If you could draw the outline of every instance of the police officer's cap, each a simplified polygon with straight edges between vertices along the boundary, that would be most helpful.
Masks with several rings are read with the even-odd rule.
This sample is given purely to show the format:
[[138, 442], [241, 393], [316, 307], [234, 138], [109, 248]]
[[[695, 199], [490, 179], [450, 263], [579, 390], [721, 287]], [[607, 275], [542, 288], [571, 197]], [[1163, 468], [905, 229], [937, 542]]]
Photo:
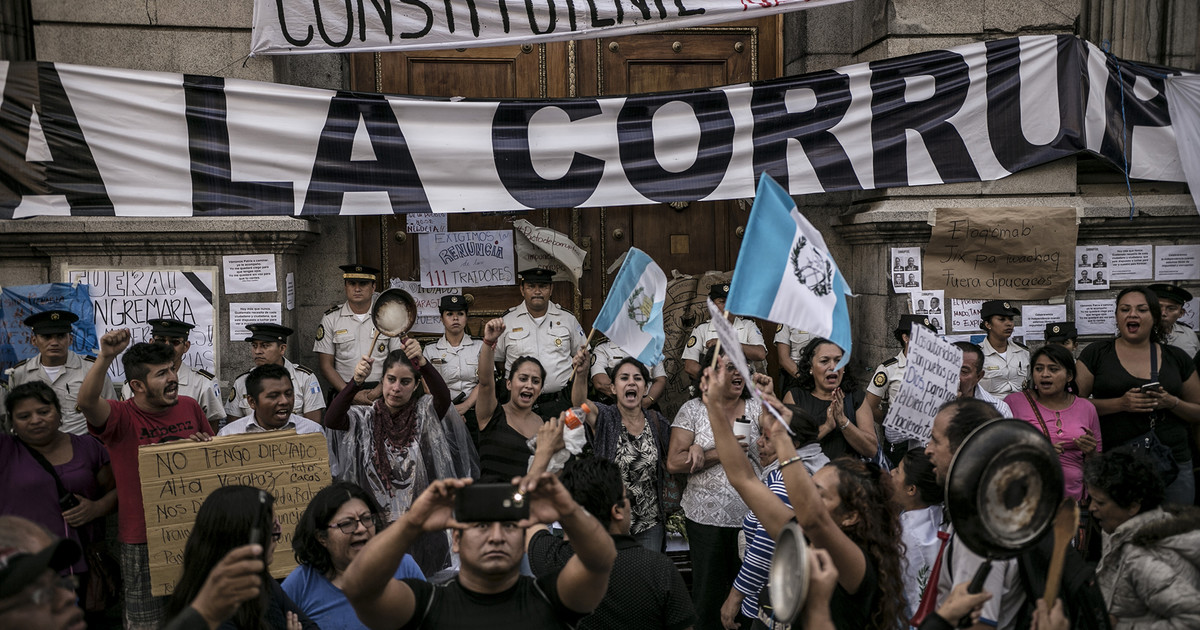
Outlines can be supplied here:
[[1078, 338], [1077, 328], [1073, 322], [1053, 322], [1046, 325], [1044, 336], [1047, 342], [1061, 342]]
[[729, 283], [718, 283], [710, 286], [709, 293], [709, 299], [715, 300], [720, 299], [725, 299], [728, 297], [729, 289]]
[[170, 338], [188, 338], [190, 331], [196, 326], [179, 320], [166, 318], [149, 319], [147, 322], [151, 328], [151, 335], [154, 336]]
[[986, 322], [991, 316], [1004, 316], [1015, 317], [1020, 315], [1020, 311], [1011, 305], [1010, 302], [1003, 300], [991, 300], [983, 302], [981, 309], [981, 318], [982, 322]]
[[245, 339], [246, 342], [257, 341], [285, 343], [287, 338], [294, 332], [291, 328], [279, 324], [269, 323], [248, 324], [246, 328], [250, 331], [251, 335]]
[[340, 268], [343, 272], [343, 278], [347, 280], [368, 281], [375, 282], [381, 272], [377, 268], [365, 265], [357, 264], [352, 264], [348, 265], [341, 265]]
[[924, 315], [905, 314], [900, 316], [895, 333], [898, 334], [912, 334], [912, 325], [918, 325], [923, 326], [934, 333], [938, 332], [937, 328], [933, 325], [932, 321], [929, 317]]
[[519, 281], [523, 283], [549, 284], [553, 281], [554, 271], [543, 268], [531, 268], [519, 272]]
[[444, 296], [440, 299], [439, 306], [439, 312], [442, 313], [450, 311], [468, 311], [468, 306], [467, 301], [463, 295], [456, 294]]
[[63, 310], [51, 310], [33, 314], [24, 320], [24, 324], [32, 328], [34, 333], [40, 335], [51, 335], [71, 332], [71, 325], [79, 319], [74, 313]]
[[1177, 286], [1169, 284], [1151, 284], [1148, 288], [1152, 291], [1161, 299], [1168, 299], [1183, 306], [1193, 298], [1192, 294], [1187, 290]]

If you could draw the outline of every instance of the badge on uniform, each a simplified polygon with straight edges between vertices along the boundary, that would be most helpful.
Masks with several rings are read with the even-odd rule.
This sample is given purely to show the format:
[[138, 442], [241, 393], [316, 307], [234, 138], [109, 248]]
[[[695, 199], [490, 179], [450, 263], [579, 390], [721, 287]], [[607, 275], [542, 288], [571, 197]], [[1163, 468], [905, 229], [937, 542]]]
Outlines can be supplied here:
[[325, 332], [323, 324], [318, 326], [316, 333], [316, 339], [319, 340], [323, 339]]
[[881, 387], [886, 384], [887, 380], [886, 376], [884, 372], [878, 372], [873, 379], [874, 386]]
[[382, 353], [386, 351], [386, 344], [384, 343], [380, 343], [377, 348], [377, 352]]
[[697, 337], [693, 335], [689, 339], [687, 345], [689, 348], [694, 346], [697, 342]]
[[555, 340], [555, 344], [556, 346], [560, 346], [562, 345], [562, 341], [561, 338], [556, 338]]

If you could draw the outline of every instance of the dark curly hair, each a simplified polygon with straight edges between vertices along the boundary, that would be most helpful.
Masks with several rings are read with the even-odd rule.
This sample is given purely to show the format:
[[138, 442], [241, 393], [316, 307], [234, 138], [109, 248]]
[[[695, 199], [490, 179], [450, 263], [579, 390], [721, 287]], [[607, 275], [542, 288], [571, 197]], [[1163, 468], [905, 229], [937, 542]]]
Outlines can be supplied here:
[[[347, 482], [337, 482], [320, 490], [312, 499], [298, 521], [292, 542], [293, 551], [297, 564], [307, 565], [328, 579], [333, 572], [332, 559], [328, 550], [321, 541], [329, 536], [329, 530], [327, 526], [334, 515], [344, 504], [353, 499], [359, 499], [365, 504], [372, 515], [381, 515], [382, 511], [374, 496], [355, 483]], [[379, 521], [375, 526], [379, 531]]]
[[1127, 509], [1135, 503], [1140, 504], [1140, 511], [1144, 512], [1159, 507], [1164, 500], [1165, 484], [1148, 457], [1134, 451], [1131, 446], [1126, 445], [1099, 453], [1085, 461], [1084, 478], [1089, 488], [1099, 490], [1108, 495], [1120, 508]]
[[[797, 365], [798, 379], [795, 386], [806, 392], [812, 392], [815, 388], [815, 380], [812, 374], [813, 358], [818, 347], [824, 344], [838, 345], [826, 338], [815, 337], [806, 345], [801, 354], [800, 359]], [[857, 381], [851, 376], [850, 371], [846, 370], [843, 375], [840, 387], [844, 393], [851, 393], [858, 389]]]
[[842, 526], [843, 532], [869, 555], [877, 570], [880, 595], [869, 627], [878, 630], [895, 630], [898, 620], [903, 615], [904, 587], [901, 568], [901, 558], [905, 552], [898, 512], [891, 505], [891, 486], [883, 477], [886, 473], [873, 463], [850, 457], [840, 457], [830, 462], [838, 474], [838, 494], [840, 505], [832, 516], [837, 523], [854, 513], [858, 517], [852, 525]]
[[141, 342], [134, 344], [125, 351], [121, 358], [125, 371], [126, 381], [140, 380], [145, 382], [151, 366], [167, 364], [174, 364], [175, 356], [173, 346], [162, 344]]
[[[707, 348], [701, 356], [700, 364], [702, 370], [713, 364], [714, 355], [718, 349], [718, 344], [712, 346]], [[739, 398], [747, 400], [750, 396], [750, 388], [753, 384], [745, 383]], [[724, 348], [720, 348], [719, 356], [725, 356]]]
[[1155, 342], [1164, 343], [1166, 336], [1162, 324], [1162, 313], [1158, 295], [1151, 289], [1145, 286], [1135, 286], [1125, 288], [1117, 294], [1116, 303], [1117, 307], [1114, 308], [1114, 318], [1122, 298], [1128, 294], [1136, 292], [1142, 294], [1148, 304], [1153, 323], [1151, 333], [1150, 341]]

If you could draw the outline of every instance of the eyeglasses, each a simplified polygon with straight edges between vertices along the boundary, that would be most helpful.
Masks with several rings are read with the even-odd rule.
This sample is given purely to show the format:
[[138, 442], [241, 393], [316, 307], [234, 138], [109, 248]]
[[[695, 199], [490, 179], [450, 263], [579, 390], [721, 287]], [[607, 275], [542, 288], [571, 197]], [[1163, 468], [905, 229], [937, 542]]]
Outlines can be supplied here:
[[41, 585], [30, 592], [28, 596], [21, 601], [0, 610], [0, 615], [30, 604], [41, 606], [51, 603], [58, 589], [62, 589], [74, 593], [78, 587], [78, 578], [74, 575], [57, 577], [49, 583]]
[[327, 526], [328, 529], [338, 529], [345, 534], [353, 534], [358, 528], [359, 524], [369, 531], [373, 530], [377, 530], [382, 527], [381, 519], [378, 515], [372, 514], [368, 514], [355, 518], [349, 518]]
[[186, 339], [178, 338], [172, 338], [162, 337], [153, 337], [153, 342], [159, 344], [164, 344], [174, 346], [178, 346], [186, 342]]

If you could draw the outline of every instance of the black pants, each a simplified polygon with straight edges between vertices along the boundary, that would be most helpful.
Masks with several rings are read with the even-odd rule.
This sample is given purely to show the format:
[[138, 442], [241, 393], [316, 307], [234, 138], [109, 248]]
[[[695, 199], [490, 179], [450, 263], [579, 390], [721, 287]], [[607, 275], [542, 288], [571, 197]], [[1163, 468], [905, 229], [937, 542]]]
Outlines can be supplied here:
[[723, 630], [720, 618], [720, 609], [728, 595], [741, 565], [738, 553], [738, 533], [741, 528], [729, 528], [701, 524], [685, 519], [685, 527], [688, 538], [692, 570], [692, 597], [698, 620], [695, 630]]

